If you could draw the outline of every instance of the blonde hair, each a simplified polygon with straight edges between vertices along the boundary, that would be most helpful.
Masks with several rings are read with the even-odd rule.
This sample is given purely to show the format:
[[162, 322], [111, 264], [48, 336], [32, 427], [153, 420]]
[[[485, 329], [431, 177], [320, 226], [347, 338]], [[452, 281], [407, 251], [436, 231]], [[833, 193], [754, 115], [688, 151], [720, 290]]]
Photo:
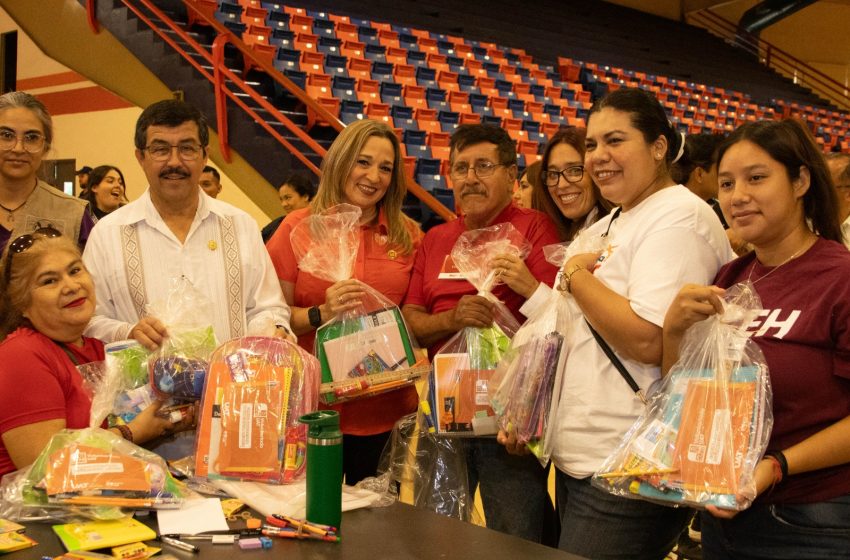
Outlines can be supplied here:
[[57, 252], [66, 252], [80, 259], [81, 255], [79, 248], [75, 243], [65, 236], [52, 237], [45, 237], [38, 234], [31, 234], [37, 236], [32, 246], [20, 253], [12, 254], [10, 262], [9, 257], [11, 239], [2, 256], [2, 264], [0, 270], [0, 278], [3, 283], [3, 291], [0, 297], [0, 341], [4, 340], [7, 335], [25, 323], [23, 312], [30, 306], [32, 288], [35, 274], [46, 254]]
[[321, 165], [321, 177], [317, 192], [310, 205], [312, 212], [317, 213], [344, 202], [344, 186], [359, 156], [368, 140], [372, 137], [385, 138], [391, 142], [394, 152], [392, 177], [388, 188], [382, 200], [378, 202], [378, 209], [383, 208], [388, 224], [388, 239], [391, 244], [400, 248], [404, 254], [409, 254], [414, 250], [409, 228], [415, 223], [402, 213], [402, 206], [407, 190], [399, 140], [392, 129], [383, 122], [365, 119], [354, 122], [342, 130], [329, 149]]

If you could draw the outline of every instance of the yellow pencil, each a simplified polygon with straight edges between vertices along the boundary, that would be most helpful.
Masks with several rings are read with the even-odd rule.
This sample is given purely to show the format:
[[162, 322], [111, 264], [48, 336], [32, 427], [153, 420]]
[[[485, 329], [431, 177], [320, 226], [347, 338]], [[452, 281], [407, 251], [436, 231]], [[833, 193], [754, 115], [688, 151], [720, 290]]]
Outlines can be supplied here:
[[632, 477], [647, 476], [661, 474], [668, 474], [678, 472], [678, 469], [668, 468], [666, 469], [657, 469], [637, 470], [617, 471], [606, 473], [601, 473], [597, 475], [601, 478], [609, 478]]

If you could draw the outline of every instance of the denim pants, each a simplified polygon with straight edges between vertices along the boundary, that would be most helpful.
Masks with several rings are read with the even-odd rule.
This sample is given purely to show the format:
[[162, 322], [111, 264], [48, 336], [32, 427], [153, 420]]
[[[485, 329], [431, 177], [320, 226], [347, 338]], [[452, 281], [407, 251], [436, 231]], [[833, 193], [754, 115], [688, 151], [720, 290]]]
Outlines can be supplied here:
[[810, 560], [850, 558], [850, 494], [832, 500], [809, 504], [757, 504], [739, 513], [732, 520], [721, 520], [707, 513], [702, 513], [702, 535], [703, 555], [706, 560], [745, 559]]
[[544, 527], [544, 513], [546, 507], [552, 507], [548, 496], [546, 471], [533, 455], [519, 456], [510, 455], [494, 438], [470, 438], [462, 441], [467, 463], [467, 474], [470, 493], [479, 485], [484, 512], [488, 528], [536, 542], [542, 542]]
[[693, 510], [658, 505], [645, 501], [616, 496], [592, 486], [589, 478], [581, 479], [574, 478], [558, 470], [556, 474], [556, 491], [561, 523], [560, 549], [575, 554], [589, 558], [604, 560], [662, 560], [672, 548], [690, 519]]

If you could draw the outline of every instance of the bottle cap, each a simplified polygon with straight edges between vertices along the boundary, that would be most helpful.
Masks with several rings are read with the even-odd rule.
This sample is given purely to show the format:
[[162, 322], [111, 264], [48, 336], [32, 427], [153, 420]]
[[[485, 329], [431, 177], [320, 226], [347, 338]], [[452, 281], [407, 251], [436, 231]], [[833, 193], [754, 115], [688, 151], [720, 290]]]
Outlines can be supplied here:
[[337, 411], [329, 410], [320, 410], [301, 416], [299, 421], [308, 425], [308, 438], [313, 439], [338, 439], [342, 437], [340, 429], [339, 415]]

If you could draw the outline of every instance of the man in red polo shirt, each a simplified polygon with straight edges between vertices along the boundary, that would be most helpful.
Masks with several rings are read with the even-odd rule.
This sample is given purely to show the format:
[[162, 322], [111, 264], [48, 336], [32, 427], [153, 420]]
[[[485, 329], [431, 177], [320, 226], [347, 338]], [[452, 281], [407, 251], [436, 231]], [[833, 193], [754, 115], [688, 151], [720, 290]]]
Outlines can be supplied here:
[[[541, 247], [559, 242], [555, 228], [546, 214], [512, 205], [512, 193], [517, 174], [516, 145], [504, 129], [487, 125], [464, 125], [457, 128], [451, 139], [451, 179], [462, 215], [459, 219], [433, 228], [426, 234], [417, 253], [403, 311], [407, 322], [419, 343], [428, 348], [432, 357], [450, 337], [466, 326], [487, 327], [493, 322], [493, 303], [476, 294], [477, 290], [469, 282], [452, 273], [454, 267], [449, 255], [458, 237], [465, 231], [509, 222], [531, 243], [532, 249], [524, 263], [537, 281], [552, 285], [557, 270], [545, 260]], [[538, 542], [542, 539], [544, 513], [548, 502], [546, 472], [532, 455], [522, 456], [509, 455], [493, 438], [471, 438], [465, 441], [470, 493], [479, 484], [488, 527]], [[508, 307], [521, 324], [524, 320], [518, 311], [526, 299], [504, 282], [495, 287], [492, 293]]]

